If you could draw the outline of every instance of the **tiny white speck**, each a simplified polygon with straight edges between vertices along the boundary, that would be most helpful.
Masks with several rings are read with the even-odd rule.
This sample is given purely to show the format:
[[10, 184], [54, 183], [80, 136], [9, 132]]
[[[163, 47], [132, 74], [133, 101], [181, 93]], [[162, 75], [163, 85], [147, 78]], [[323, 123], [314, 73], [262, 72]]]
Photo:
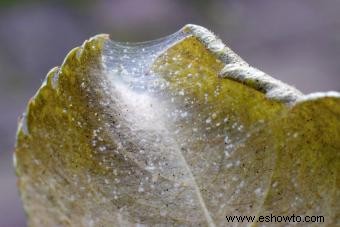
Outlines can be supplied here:
[[226, 166], [227, 169], [231, 168], [233, 165], [233, 163], [228, 163]]
[[257, 188], [254, 192], [257, 196], [261, 196], [262, 194], [262, 189], [261, 188]]
[[184, 96], [185, 92], [184, 94], [184, 90], [180, 90], [182, 91], [179, 91], [179, 95]]

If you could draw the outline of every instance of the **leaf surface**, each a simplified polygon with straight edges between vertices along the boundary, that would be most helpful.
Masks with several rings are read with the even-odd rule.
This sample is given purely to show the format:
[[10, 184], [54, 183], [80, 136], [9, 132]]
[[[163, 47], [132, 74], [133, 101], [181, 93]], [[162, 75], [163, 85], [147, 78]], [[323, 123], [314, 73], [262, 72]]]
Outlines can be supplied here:
[[[56, 67], [49, 72], [43, 85], [29, 103], [18, 129], [15, 159], [19, 188], [30, 226], [64, 225], [69, 226], [133, 226], [137, 224], [180, 226], [228, 226], [226, 215], [325, 215], [324, 225], [335, 225], [339, 218], [339, 198], [340, 102], [339, 93], [334, 92], [305, 96], [295, 89], [250, 66], [207, 30], [198, 26], [188, 25], [177, 33], [159, 40], [137, 44], [114, 43], [105, 35], [96, 36], [70, 52], [61, 67]], [[232, 223], [243, 227], [251, 223]]]

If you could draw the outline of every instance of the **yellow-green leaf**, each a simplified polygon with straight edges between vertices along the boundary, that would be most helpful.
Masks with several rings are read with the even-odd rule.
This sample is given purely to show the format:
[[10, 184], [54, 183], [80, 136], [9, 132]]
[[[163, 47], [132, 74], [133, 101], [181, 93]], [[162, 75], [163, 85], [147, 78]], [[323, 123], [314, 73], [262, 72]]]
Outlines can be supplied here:
[[306, 95], [250, 66], [228, 48], [208, 30], [194, 25], [187, 25], [177, 33], [159, 40], [136, 44], [117, 43], [110, 40], [107, 35], [98, 35], [70, 52], [61, 66], [51, 70], [42, 86], [31, 100], [19, 124], [15, 156], [15, 164], [18, 177], [18, 183], [29, 226], [133, 226], [141, 224], [149, 226], [219, 226], [239, 225], [244, 226], [252, 223], [228, 223], [226, 216], [251, 215], [257, 218], [267, 215], [277, 215], [324, 216], [324, 222], [315, 225], [334, 226], [339, 222], [340, 118], [340, 96], [338, 92], [320, 93]]

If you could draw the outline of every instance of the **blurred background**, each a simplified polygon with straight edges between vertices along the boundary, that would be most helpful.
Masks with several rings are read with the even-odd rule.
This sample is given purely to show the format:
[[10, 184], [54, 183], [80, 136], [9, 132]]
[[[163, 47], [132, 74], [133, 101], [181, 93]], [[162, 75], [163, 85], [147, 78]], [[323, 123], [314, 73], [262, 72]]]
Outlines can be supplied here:
[[0, 0], [0, 227], [25, 226], [25, 218], [16, 187], [16, 181], [12, 163], [12, 153], [14, 148], [17, 119], [23, 111], [29, 98], [36, 92], [50, 68], [61, 64], [68, 51], [90, 37], [98, 33], [109, 33], [113, 40], [134, 42], [154, 39], [173, 33], [188, 23], [199, 24], [213, 31], [230, 47], [248, 62], [275, 77], [295, 86], [303, 92], [308, 93], [315, 91], [340, 90], [340, 1], [298, 0], [275, 1], [269, 0], [246, 1], [224, 0], [184, 0], [99, 0], [95, 1], [67, 0], [52, 1], [16, 0]]

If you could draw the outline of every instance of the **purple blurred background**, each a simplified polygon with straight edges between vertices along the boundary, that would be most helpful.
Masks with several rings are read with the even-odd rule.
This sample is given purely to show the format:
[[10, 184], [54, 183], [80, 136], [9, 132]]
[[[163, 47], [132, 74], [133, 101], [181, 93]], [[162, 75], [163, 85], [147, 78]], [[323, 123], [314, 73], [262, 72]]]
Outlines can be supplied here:
[[113, 0], [83, 1], [77, 0], [37, 1], [0, 0], [0, 149], [0, 227], [25, 226], [25, 216], [17, 192], [15, 175], [12, 166], [12, 155], [18, 118], [23, 111], [27, 102], [39, 87], [49, 69], [60, 64], [70, 49], [81, 44], [86, 39], [98, 33], [108, 33], [114, 41], [143, 41], [158, 38], [173, 33], [188, 23], [199, 24], [213, 31], [229, 46], [248, 62], [275, 77], [295, 86], [303, 92], [308, 93], [315, 91], [340, 90], [340, 1], [298, 0], [275, 1], [269, 0], [248, 1], [218, 0], [209, 1], [199, 0], [147, 0], [143, 1], [125, 0]]

